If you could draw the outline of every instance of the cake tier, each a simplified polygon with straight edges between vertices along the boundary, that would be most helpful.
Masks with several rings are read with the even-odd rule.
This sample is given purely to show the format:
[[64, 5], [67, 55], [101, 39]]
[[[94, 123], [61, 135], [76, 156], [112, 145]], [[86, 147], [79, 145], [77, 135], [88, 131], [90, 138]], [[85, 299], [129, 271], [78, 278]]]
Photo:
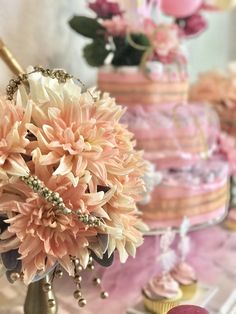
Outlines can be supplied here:
[[156, 105], [165, 102], [175, 103], [184, 102], [187, 100], [188, 90], [189, 84], [187, 74], [179, 71], [157, 72], [154, 70], [146, 75], [137, 67], [129, 67], [113, 68], [109, 67], [98, 70], [98, 89], [104, 92], [110, 93], [112, 97], [116, 98], [117, 103], [122, 105], [133, 106], [140, 104], [145, 105]]
[[130, 129], [135, 135], [137, 143], [137, 148], [144, 151], [146, 159], [150, 160], [157, 163], [159, 169], [167, 167], [180, 167], [193, 164], [199, 159], [210, 156], [216, 147], [219, 131], [219, 123], [217, 115], [210, 107], [197, 104], [175, 105], [166, 103], [158, 106], [158, 111], [155, 106], [145, 107], [139, 106], [132, 110], [129, 110], [126, 114], [124, 122], [127, 123]]
[[189, 218], [192, 224], [201, 223], [220, 216], [225, 210], [229, 200], [228, 166], [226, 162], [216, 159], [209, 159], [198, 163], [189, 169], [173, 170], [166, 170], [162, 172], [163, 178], [161, 184], [155, 187], [152, 193], [150, 202], [146, 205], [139, 206], [143, 213], [143, 218], [152, 226], [158, 226], [162, 227], [169, 226], [179, 226], [185, 216]]

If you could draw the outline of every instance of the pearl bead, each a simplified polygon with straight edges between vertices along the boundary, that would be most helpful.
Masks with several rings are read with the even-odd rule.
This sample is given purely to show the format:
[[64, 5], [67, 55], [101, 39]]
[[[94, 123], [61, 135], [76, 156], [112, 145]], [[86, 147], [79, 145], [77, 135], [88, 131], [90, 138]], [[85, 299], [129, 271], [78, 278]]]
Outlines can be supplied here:
[[78, 305], [81, 307], [84, 307], [87, 303], [87, 301], [83, 298], [82, 298], [78, 301]]
[[82, 294], [80, 290], [76, 290], [76, 292], [75, 290], [73, 295], [75, 299], [77, 299], [81, 298]]
[[10, 277], [13, 282], [15, 282], [20, 278], [20, 274], [16, 272], [12, 272], [14, 273], [11, 273]]
[[78, 275], [77, 274], [74, 278], [74, 282], [77, 283], [81, 283], [82, 279], [82, 276]]
[[74, 261], [74, 264], [77, 266], [81, 265], [80, 264], [80, 262], [78, 258], [77, 257]]
[[89, 264], [91, 265], [88, 265], [88, 267], [90, 270], [94, 270], [95, 268], [93, 264]]
[[80, 265], [77, 266], [77, 271], [79, 272], [83, 271], [83, 267]]
[[101, 283], [101, 279], [99, 278], [95, 278], [94, 277], [93, 282], [96, 286], [99, 286]]
[[107, 299], [109, 296], [108, 292], [104, 291], [103, 292], [102, 291], [100, 295], [102, 299]]

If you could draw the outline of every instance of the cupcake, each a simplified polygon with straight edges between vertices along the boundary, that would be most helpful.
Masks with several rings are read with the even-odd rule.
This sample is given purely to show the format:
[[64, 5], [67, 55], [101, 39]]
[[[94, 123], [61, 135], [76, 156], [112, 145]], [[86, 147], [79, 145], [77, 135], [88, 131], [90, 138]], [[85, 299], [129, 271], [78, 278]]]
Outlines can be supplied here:
[[160, 276], [157, 276], [151, 279], [143, 290], [144, 304], [145, 308], [151, 312], [157, 314], [165, 314], [172, 308], [178, 305], [182, 297], [182, 293], [177, 282], [168, 274]]
[[209, 312], [205, 309], [201, 307], [193, 305], [181, 305], [171, 309], [167, 314], [209, 314]]
[[192, 299], [192, 298], [196, 292], [197, 288], [197, 281], [196, 274], [194, 270], [190, 265], [185, 262], [180, 262], [172, 269], [170, 273], [176, 282], [177, 281], [183, 294], [182, 299], [183, 300], [187, 300]]

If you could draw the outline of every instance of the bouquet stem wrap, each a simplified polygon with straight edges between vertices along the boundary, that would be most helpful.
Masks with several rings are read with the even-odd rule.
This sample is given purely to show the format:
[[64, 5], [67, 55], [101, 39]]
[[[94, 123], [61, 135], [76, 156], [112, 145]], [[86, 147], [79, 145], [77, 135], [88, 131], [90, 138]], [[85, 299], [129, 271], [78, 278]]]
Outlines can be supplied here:
[[24, 313], [27, 314], [33, 314], [31, 313], [38, 314], [56, 314], [58, 308], [57, 304], [52, 287], [50, 285], [50, 288], [46, 290], [45, 287], [47, 287], [49, 279], [47, 275], [46, 277], [38, 281], [31, 283], [28, 287], [27, 295], [25, 300], [24, 309]]

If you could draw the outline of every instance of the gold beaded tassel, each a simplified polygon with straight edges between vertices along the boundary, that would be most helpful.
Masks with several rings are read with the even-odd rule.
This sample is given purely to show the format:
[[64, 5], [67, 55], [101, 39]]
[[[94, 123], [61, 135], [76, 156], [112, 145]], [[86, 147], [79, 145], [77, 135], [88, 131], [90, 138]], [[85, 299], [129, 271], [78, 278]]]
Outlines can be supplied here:
[[[109, 296], [108, 292], [103, 290], [101, 283], [101, 279], [98, 277], [94, 277], [93, 279], [93, 283], [96, 287], [100, 288], [101, 291], [100, 296], [102, 299], [107, 299]], [[95, 268], [92, 257], [90, 256], [89, 262], [88, 265], [88, 269], [92, 270], [96, 269]]]
[[79, 307], [84, 307], [87, 303], [86, 299], [82, 297], [81, 286], [82, 279], [81, 272], [83, 269], [83, 268], [80, 263], [79, 259], [75, 257], [71, 257], [71, 262], [73, 263], [74, 269], [74, 282], [76, 286], [76, 290], [74, 291], [73, 295], [76, 300], [78, 300], [78, 303]]

